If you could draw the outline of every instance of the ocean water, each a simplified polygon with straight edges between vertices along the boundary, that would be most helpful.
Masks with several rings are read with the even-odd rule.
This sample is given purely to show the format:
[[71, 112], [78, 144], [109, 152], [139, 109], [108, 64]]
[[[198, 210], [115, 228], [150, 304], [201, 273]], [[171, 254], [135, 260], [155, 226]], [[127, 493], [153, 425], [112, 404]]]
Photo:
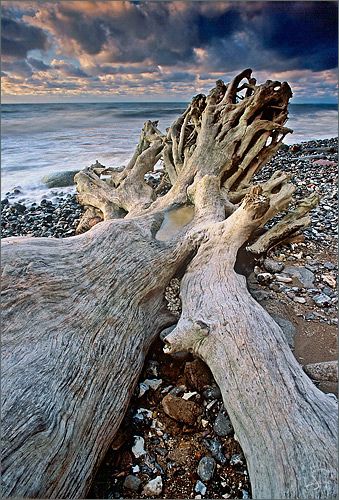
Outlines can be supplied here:
[[[141, 128], [147, 119], [159, 120], [159, 127], [163, 132], [186, 107], [186, 103], [162, 103], [152, 102], [148, 103], [65, 103], [43, 104], [2, 104], [1, 109], [1, 142], [2, 146], [1, 169], [1, 199], [8, 192], [19, 186], [23, 194], [21, 198], [28, 200], [38, 199], [48, 191], [41, 178], [50, 173], [84, 168], [98, 160], [106, 166], [120, 166], [125, 164], [131, 156], [137, 143]], [[337, 136], [337, 120], [338, 114], [336, 105], [292, 105], [290, 107], [290, 114], [287, 126], [295, 130], [285, 138], [285, 143], [290, 144], [315, 139], [322, 139]], [[63, 191], [67, 193], [67, 189], [59, 188]]]

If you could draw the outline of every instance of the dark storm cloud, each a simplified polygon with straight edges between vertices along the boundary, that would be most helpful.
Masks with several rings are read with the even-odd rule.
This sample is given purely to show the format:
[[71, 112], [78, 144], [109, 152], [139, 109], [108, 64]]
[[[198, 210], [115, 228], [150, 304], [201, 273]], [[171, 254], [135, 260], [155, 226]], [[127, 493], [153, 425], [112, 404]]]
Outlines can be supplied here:
[[60, 70], [60, 71], [64, 76], [75, 77], [83, 78], [89, 76], [83, 70], [71, 64], [61, 61], [60, 62], [54, 63], [52, 67], [54, 68], [52, 69]]
[[310, 69], [316, 71], [337, 67], [338, 23], [338, 11], [336, 2], [277, 2], [271, 10], [263, 9], [261, 15], [262, 19], [259, 25], [263, 47], [272, 51], [286, 61], [296, 59], [294, 66], [299, 68]]
[[36, 49], [45, 49], [46, 47], [47, 37], [44, 31], [37, 27], [28, 25], [21, 20], [17, 21], [8, 17], [2, 17], [1, 22], [1, 45], [2, 55], [9, 56], [16, 58], [24, 58], [29, 50]]
[[25, 79], [26, 78], [30, 77], [32, 74], [32, 69], [30, 65], [25, 61], [2, 61], [1, 66], [2, 70], [7, 73], [13, 74], [20, 77]]
[[[194, 48], [204, 48], [210, 56], [211, 63], [224, 61], [224, 66], [231, 69], [248, 65], [250, 58], [252, 66], [262, 68], [270, 66], [270, 70], [293, 69], [310, 69], [316, 71], [335, 67], [337, 62], [337, 7], [335, 2], [287, 2], [252, 2], [224, 3], [190, 2], [184, 3], [168, 2], [129, 3], [115, 2], [97, 2], [98, 8], [88, 11], [88, 6], [82, 2], [61, 2], [46, 5], [43, 22], [56, 35], [77, 42], [80, 52], [93, 56], [106, 49], [107, 62], [124, 63], [142, 63], [148, 58], [155, 64], [170, 66], [197, 62]], [[247, 35], [244, 40], [240, 39], [243, 32]]]
[[[14, 77], [29, 78], [29, 74], [37, 75], [39, 71], [45, 71], [52, 77], [61, 80], [52, 82], [50, 88], [75, 88], [77, 78], [82, 82], [84, 92], [112, 87], [126, 93], [129, 87], [150, 89], [154, 83], [158, 92], [161, 86], [164, 93], [169, 89], [180, 92], [192, 89], [217, 76], [224, 75], [228, 77], [248, 66], [262, 74], [291, 73], [307, 88], [308, 82], [303, 83], [299, 72], [307, 73], [307, 77], [331, 70], [337, 66], [337, 3], [324, 1], [244, 2], [165, 2], [81, 1], [67, 0], [54, 2], [4, 2], [2, 25], [2, 52], [9, 66], [4, 71]], [[326, 76], [325, 85], [334, 92], [333, 74]], [[37, 51], [30, 53], [34, 49], [46, 50], [43, 55]], [[322, 80], [314, 75], [317, 84]]]
[[45, 71], [50, 69], [50, 66], [44, 63], [43, 61], [30, 57], [31, 58], [27, 58], [27, 62], [35, 69], [39, 71]]
[[139, 66], [122, 65], [118, 66], [104, 65], [105, 66], [100, 66], [99, 70], [100, 74], [107, 75], [112, 74], [110, 75], [128, 74], [135, 74], [135, 75], [143, 73], [159, 73], [159, 68], [154, 66], [143, 66], [137, 65]]
[[161, 81], [166, 82], [191, 82], [195, 80], [195, 75], [191, 73], [187, 72], [175, 72], [161, 77]]

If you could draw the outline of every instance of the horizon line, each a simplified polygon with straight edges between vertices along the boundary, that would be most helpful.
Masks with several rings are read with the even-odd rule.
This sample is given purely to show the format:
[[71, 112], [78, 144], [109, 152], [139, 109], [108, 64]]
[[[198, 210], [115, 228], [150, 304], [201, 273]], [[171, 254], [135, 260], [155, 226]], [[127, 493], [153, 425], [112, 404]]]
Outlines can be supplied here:
[[[183, 100], [157, 101], [153, 100], [147, 101], [144, 100], [140, 101], [135, 100], [129, 101], [100, 100], [94, 101], [69, 101], [65, 100], [57, 101], [46, 101], [26, 102], [22, 101], [12, 102], [4, 102], [2, 99], [0, 105], [17, 105], [46, 104], [48, 105], [53, 104], [133, 104], [138, 103], [146, 104], [150, 103], [165, 104], [176, 104], [174, 103], [186, 104], [191, 101], [190, 100]], [[291, 102], [290, 105], [303, 105], [307, 104], [318, 105], [336, 105], [338, 108], [338, 102], [332, 101], [324, 102], [326, 101], [304, 101], [300, 102]]]

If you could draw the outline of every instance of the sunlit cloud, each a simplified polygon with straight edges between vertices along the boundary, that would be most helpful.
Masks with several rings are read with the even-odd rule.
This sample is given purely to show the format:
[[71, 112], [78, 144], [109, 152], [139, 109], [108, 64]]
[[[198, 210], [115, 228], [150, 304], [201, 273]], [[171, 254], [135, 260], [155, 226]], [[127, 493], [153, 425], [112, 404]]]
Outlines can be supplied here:
[[2, 91], [4, 96], [23, 96], [34, 95], [48, 97], [53, 95], [114, 97], [125, 96], [161, 97], [171, 99], [186, 100], [195, 93], [208, 91], [216, 79], [229, 80], [236, 72], [251, 66], [258, 80], [263, 82], [268, 78], [290, 81], [296, 100], [309, 99], [333, 101], [336, 95], [337, 37], [337, 2], [151, 2], [67, 0], [55, 2], [2, 1]]

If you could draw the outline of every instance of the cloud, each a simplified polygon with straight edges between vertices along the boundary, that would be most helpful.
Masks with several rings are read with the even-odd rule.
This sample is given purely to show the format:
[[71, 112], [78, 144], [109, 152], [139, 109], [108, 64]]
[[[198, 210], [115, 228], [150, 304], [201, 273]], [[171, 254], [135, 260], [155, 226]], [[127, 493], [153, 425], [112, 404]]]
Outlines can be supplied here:
[[41, 60], [33, 58], [34, 57], [29, 57], [28, 59], [27, 57], [27, 62], [35, 69], [39, 71], [45, 71], [50, 69], [50, 66], [46, 64]]
[[6, 17], [2, 17], [1, 22], [1, 44], [2, 54], [6, 56], [10, 56], [14, 58], [22, 58], [26, 56], [29, 50], [36, 49], [45, 49], [47, 44], [47, 36], [43, 30], [38, 27], [28, 25], [21, 21], [17, 21]]
[[[162, 2], [142, 2], [87, 0], [77, 1], [63, 0], [56, 2], [3, 2], [3, 55], [8, 64], [7, 68], [13, 78], [26, 78], [25, 90], [29, 84], [37, 86], [40, 78], [42, 88], [49, 89], [42, 83], [42, 78], [53, 78], [51, 89], [55, 88], [73, 91], [82, 87], [82, 92], [126, 92], [130, 89], [188, 95], [200, 90], [216, 77], [227, 79], [245, 67], [251, 67], [260, 74], [267, 75], [301, 71], [308, 77], [304, 82], [305, 88], [311, 89], [311, 80], [320, 84], [319, 74], [334, 69], [337, 63], [337, 15], [336, 2], [295, 1], [283, 2], [186, 2], [182, 1]], [[335, 84], [326, 82], [325, 86], [331, 96], [334, 92]], [[43, 77], [38, 72], [45, 72]]]
[[83, 70], [78, 67], [75, 66], [62, 60], [53, 60], [51, 63], [51, 68], [57, 70], [59, 70], [62, 75], [68, 77], [76, 77], [83, 78], [89, 76]]
[[254, 20], [254, 24], [261, 35], [261, 40], [263, 48], [271, 51], [284, 61], [293, 61], [289, 66], [317, 71], [335, 68], [337, 64], [338, 21], [337, 2], [325, 2], [276, 2], [274, 8], [270, 10], [263, 8]]
[[24, 79], [30, 77], [32, 74], [32, 69], [30, 65], [25, 61], [3, 61], [1, 65], [1, 67], [3, 71], [12, 75], [15, 75], [16, 77], [20, 77]]

